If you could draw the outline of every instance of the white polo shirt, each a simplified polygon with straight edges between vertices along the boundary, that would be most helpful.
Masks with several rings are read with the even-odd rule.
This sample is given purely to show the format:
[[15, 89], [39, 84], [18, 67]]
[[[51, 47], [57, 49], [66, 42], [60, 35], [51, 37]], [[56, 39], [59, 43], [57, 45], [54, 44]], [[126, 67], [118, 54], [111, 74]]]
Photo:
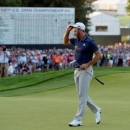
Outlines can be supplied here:
[[8, 51], [5, 52], [1, 51], [0, 54], [0, 63], [8, 63], [9, 59], [7, 56], [7, 55], [10, 56], [10, 52]]

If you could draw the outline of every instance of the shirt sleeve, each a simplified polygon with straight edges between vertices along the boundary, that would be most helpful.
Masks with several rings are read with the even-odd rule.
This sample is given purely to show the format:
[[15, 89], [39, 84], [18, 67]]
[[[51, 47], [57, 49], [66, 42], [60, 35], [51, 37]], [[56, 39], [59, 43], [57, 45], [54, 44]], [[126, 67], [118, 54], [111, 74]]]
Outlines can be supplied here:
[[93, 53], [99, 50], [99, 49], [95, 41], [93, 40], [90, 41], [90, 46]]
[[70, 40], [71, 44], [75, 44], [75, 40], [77, 40], [75, 38], [71, 38]]

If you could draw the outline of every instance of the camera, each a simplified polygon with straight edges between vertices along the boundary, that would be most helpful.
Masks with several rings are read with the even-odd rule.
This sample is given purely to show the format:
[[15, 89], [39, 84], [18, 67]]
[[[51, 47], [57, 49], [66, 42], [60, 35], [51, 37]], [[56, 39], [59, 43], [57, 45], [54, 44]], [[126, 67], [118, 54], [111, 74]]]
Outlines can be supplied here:
[[3, 50], [1, 51], [6, 51], [6, 46], [2, 46], [2, 48]]

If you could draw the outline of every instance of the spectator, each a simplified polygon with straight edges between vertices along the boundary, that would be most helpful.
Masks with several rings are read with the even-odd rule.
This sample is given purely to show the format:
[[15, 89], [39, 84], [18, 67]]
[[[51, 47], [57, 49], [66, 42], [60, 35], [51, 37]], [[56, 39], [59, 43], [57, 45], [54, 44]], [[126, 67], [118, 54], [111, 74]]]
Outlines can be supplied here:
[[30, 61], [31, 62], [33, 67], [32, 70], [34, 73], [36, 71], [36, 67], [38, 62], [37, 58], [33, 50], [32, 52], [31, 50]]
[[8, 76], [13, 76], [14, 74], [14, 69], [11, 62], [10, 64], [9, 62], [8, 74]]
[[59, 52], [56, 52], [55, 56], [53, 57], [54, 69], [54, 70], [58, 70], [62, 69], [62, 61], [63, 61], [62, 57]]
[[119, 54], [119, 58], [117, 66], [123, 66], [123, 53], [121, 51]]
[[6, 46], [2, 46], [1, 48], [0, 46], [0, 77], [7, 77], [8, 76], [8, 72], [9, 62], [10, 53], [6, 48]]
[[23, 75], [28, 74], [29, 69], [28, 65], [24, 62], [22, 63], [21, 63], [19, 67], [20, 67], [20, 74]]
[[42, 61], [43, 61], [42, 71], [45, 72], [47, 72], [49, 69], [49, 61], [47, 57], [48, 56], [44, 56]]

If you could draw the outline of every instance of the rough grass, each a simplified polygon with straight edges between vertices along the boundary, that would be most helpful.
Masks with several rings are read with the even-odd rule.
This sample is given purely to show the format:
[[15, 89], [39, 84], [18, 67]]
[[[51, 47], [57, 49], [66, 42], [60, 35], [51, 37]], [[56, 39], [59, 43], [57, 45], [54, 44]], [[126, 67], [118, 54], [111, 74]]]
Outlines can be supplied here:
[[[18, 76], [10, 77], [2, 79], [0, 79], [0, 96], [16, 96], [25, 95], [33, 93], [41, 92], [46, 91], [63, 87], [66, 87], [70, 85], [74, 84], [73, 79], [73, 71], [75, 70], [66, 70], [62, 71], [62, 70], [60, 71], [50, 71], [46, 73], [40, 72], [31, 74], [31, 75]], [[123, 73], [129, 71], [129, 67], [94, 67], [95, 73], [96, 76], [102, 78], [102, 76], [115, 73]]]

